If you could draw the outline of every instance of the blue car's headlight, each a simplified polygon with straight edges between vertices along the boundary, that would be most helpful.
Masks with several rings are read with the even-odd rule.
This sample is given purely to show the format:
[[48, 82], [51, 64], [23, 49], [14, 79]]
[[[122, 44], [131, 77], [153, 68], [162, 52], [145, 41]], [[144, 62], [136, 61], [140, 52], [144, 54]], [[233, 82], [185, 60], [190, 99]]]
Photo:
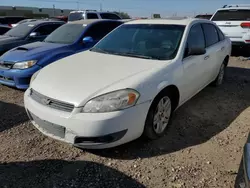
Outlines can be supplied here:
[[26, 69], [31, 67], [36, 64], [37, 60], [28, 60], [30, 61], [19, 62], [15, 63], [12, 68], [15, 69]]

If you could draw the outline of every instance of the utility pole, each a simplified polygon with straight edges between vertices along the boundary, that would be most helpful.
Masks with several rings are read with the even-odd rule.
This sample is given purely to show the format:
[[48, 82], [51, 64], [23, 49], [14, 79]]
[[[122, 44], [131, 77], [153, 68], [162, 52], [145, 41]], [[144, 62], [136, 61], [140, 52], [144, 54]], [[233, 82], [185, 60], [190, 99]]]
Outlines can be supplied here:
[[55, 17], [55, 5], [53, 3], [53, 14]]
[[77, 10], [79, 10], [79, 1], [75, 2], [77, 3]]
[[100, 4], [100, 11], [102, 11], [102, 1]]

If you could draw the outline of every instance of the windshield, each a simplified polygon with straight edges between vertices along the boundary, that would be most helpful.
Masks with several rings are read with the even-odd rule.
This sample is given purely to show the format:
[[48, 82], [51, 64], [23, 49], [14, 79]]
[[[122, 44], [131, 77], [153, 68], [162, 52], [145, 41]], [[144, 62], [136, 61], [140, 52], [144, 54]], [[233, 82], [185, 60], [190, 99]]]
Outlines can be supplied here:
[[126, 24], [121, 26], [109, 34], [90, 50], [93, 51], [103, 53], [141, 58], [150, 59], [167, 60], [172, 59], [176, 56], [179, 46], [185, 27], [181, 25], [172, 25], [150, 24]]
[[238, 21], [250, 21], [250, 10], [243, 10], [236, 9], [234, 10], [221, 10], [217, 11], [217, 12], [212, 19], [212, 21], [223, 21], [227, 20]]
[[71, 44], [75, 42], [81, 35], [83, 31], [87, 25], [77, 24], [67, 24], [63, 25], [50, 34], [45, 40], [45, 42], [54, 43]]
[[6, 33], [3, 35], [6, 35], [14, 37], [24, 37], [28, 35], [33, 29], [35, 26], [36, 25], [28, 24], [21, 24], [19, 25], [18, 25], [10, 30]]
[[70, 13], [68, 17], [68, 21], [74, 21], [84, 19], [84, 17], [83, 13], [78, 13], [80, 12], [76, 13]]

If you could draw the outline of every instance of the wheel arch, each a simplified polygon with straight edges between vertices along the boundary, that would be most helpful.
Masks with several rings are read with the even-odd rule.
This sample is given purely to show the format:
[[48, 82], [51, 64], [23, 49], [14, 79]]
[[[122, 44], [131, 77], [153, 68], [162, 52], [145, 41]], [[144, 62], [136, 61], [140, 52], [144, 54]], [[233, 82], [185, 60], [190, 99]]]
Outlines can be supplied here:
[[159, 97], [163, 94], [166, 93], [170, 93], [172, 102], [173, 104], [173, 110], [174, 110], [178, 107], [180, 99], [180, 92], [177, 86], [172, 84], [170, 85], [168, 85], [162, 88], [157, 94], [152, 101], [153, 101], [152, 103]]
[[223, 63], [224, 63], [227, 68], [229, 60], [229, 55], [227, 55], [224, 59]]

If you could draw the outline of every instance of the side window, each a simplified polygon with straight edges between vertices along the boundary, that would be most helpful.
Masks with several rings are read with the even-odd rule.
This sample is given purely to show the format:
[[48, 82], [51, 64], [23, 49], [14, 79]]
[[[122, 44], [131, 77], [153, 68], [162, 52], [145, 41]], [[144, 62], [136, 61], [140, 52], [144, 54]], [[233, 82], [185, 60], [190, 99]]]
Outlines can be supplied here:
[[220, 42], [221, 41], [225, 39], [225, 37], [221, 30], [218, 28], [217, 29], [219, 37]]
[[219, 37], [218, 32], [215, 26], [211, 24], [202, 24], [203, 29], [204, 31], [206, 43], [206, 47], [208, 47], [219, 42]]
[[205, 48], [205, 43], [204, 34], [202, 28], [200, 24], [195, 24], [197, 25], [192, 26], [192, 28], [190, 29], [187, 41], [186, 48], [184, 56], [184, 58], [189, 56], [188, 55], [189, 49], [194, 48]]
[[100, 13], [100, 15], [102, 18], [103, 19], [112, 19], [116, 20], [121, 19], [120, 17], [115, 14], [107, 13]]
[[98, 17], [96, 13], [87, 13], [87, 19], [98, 19]]
[[39, 36], [44, 36], [48, 35], [54, 31], [56, 29], [62, 25], [60, 24], [49, 24], [47, 25], [43, 25], [34, 30], [34, 32], [37, 32], [41, 35]]
[[99, 40], [101, 39], [110, 32], [122, 23], [116, 22], [118, 23], [112, 22], [101, 22], [103, 23], [98, 23], [91, 26], [90, 27], [86, 32], [84, 35], [84, 37], [89, 36], [93, 38], [95, 40]]

